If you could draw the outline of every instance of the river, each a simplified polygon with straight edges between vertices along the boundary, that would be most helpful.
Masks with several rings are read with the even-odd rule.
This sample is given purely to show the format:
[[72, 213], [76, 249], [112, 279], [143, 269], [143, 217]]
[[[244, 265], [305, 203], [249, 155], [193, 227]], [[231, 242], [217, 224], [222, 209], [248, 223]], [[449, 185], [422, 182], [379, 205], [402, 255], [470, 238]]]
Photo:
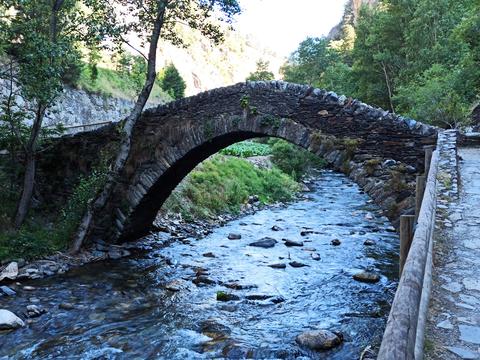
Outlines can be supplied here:
[[[32, 320], [26, 327], [13, 332], [0, 334], [0, 358], [25, 359], [198, 359], [251, 357], [261, 359], [357, 359], [367, 345], [378, 346], [398, 280], [398, 237], [380, 210], [358, 186], [343, 175], [329, 171], [323, 171], [310, 185], [311, 192], [305, 193], [305, 197], [286, 206], [268, 208], [230, 222], [202, 239], [185, 239], [166, 246], [157, 246], [135, 257], [87, 265], [63, 275], [21, 284], [15, 297], [0, 299], [0, 308], [8, 309], [21, 316], [27, 305], [36, 304], [45, 308], [48, 312]], [[308, 329], [327, 329], [343, 333], [343, 345], [325, 352], [313, 352], [299, 347], [294, 340], [298, 334]], [[351, 275], [366, 269], [382, 275], [380, 281], [372, 284], [355, 281]], [[271, 248], [254, 247], [249, 244], [265, 237], [275, 238], [278, 242]], [[237, 296], [238, 300], [216, 301], [218, 291]], [[285, 247], [282, 238], [303, 242], [303, 246]], [[167, 233], [158, 233], [149, 238], [168, 242]], [[231, 241], [227, 238], [230, 233], [241, 234], [241, 239]], [[268, 265], [285, 262], [286, 269], [276, 269]], [[64, 310], [58, 306], [63, 303], [72, 303], [73, 309]], [[342, 243], [336, 247], [331, 244], [332, 239], [339, 239]], [[292, 260], [307, 266], [299, 267], [289, 265]], [[33, 291], [22, 290], [24, 285], [36, 287]]]

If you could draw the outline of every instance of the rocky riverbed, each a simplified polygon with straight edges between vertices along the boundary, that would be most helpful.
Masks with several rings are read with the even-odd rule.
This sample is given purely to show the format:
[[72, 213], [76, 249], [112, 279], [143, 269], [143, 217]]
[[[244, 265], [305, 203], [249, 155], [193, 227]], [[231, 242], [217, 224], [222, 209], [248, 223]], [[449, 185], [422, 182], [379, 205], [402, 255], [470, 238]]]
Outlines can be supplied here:
[[[150, 358], [169, 359], [250, 358], [357, 359], [362, 353], [368, 358], [366, 347], [378, 347], [396, 286], [398, 239], [390, 224], [381, 212], [355, 184], [341, 174], [325, 171], [308, 185], [312, 191], [292, 204], [258, 209], [254, 197], [247, 208], [251, 213], [236, 219], [220, 218], [218, 225], [198, 223], [185, 227], [179, 218], [165, 218], [157, 223], [158, 231], [130, 248], [118, 249], [131, 253], [127, 258], [97, 262], [52, 277], [7, 284], [14, 293], [0, 297], [0, 307], [18, 316], [16, 330], [0, 331], [0, 358], [33, 359], [67, 358], [72, 359], [139, 359]], [[108, 254], [111, 250], [103, 251], [101, 242], [94, 250]]]

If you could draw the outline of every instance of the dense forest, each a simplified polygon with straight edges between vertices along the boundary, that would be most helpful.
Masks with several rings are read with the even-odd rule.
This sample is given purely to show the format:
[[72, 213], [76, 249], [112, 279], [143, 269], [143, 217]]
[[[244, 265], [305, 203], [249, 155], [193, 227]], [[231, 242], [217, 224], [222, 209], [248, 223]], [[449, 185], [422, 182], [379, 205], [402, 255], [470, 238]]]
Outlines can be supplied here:
[[309, 38], [302, 42], [282, 69], [285, 81], [305, 83], [359, 98], [367, 103], [410, 116], [421, 121], [443, 127], [453, 127], [467, 125], [471, 119], [472, 110], [478, 106], [480, 87], [480, 4], [477, 0], [384, 0], [374, 5], [371, 1], [357, 10], [358, 2], [350, 2], [347, 6], [344, 19], [331, 36], [323, 38]]

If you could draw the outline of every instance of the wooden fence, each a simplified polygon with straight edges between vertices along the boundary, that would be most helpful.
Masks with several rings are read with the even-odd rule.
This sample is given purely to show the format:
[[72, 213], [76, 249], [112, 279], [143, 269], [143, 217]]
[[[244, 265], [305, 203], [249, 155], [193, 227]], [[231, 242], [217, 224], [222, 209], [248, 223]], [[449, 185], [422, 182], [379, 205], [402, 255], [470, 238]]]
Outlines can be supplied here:
[[[416, 216], [402, 216], [401, 221], [401, 241], [402, 255], [400, 261], [400, 267], [401, 275], [389, 316], [379, 352], [378, 360], [418, 360], [423, 358], [424, 336], [431, 284], [433, 240], [436, 212], [436, 186], [439, 158], [438, 148], [429, 159], [429, 150], [426, 151], [426, 170], [428, 174], [425, 187], [421, 186], [425, 179], [417, 179], [417, 197], [423, 197], [422, 201], [417, 203], [420, 208]], [[413, 239], [409, 239], [409, 233], [413, 233]], [[414, 225], [417, 216], [418, 222]]]

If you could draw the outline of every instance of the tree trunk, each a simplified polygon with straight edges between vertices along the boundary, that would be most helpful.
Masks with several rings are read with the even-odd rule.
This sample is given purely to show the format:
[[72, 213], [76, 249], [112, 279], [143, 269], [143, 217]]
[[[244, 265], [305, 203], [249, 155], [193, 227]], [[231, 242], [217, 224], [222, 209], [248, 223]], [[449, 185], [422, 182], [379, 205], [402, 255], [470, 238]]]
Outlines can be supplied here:
[[25, 172], [21, 197], [18, 203], [14, 223], [16, 229], [20, 228], [24, 221], [28, 212], [34, 188], [36, 167], [36, 161], [35, 157], [37, 141], [40, 133], [46, 107], [40, 104], [38, 105], [34, 122], [29, 140], [25, 147]]
[[120, 147], [115, 160], [113, 168], [107, 179], [106, 183], [102, 191], [88, 207], [86, 212], [81, 220], [70, 251], [74, 253], [79, 251], [91, 228], [94, 212], [104, 207], [112, 192], [116, 179], [122, 170], [129, 155], [131, 146], [131, 137], [134, 126], [140, 117], [149, 97], [155, 81], [156, 75], [156, 53], [161, 31], [163, 24], [167, 1], [159, 1], [158, 9], [154, 23], [154, 25], [150, 39], [147, 70], [145, 83], [141, 91], [131, 112], [124, 122], [123, 131]]
[[395, 111], [392, 99], [393, 95], [392, 91], [389, 77], [387, 71], [385, 63], [382, 60], [381, 66], [382, 64], [382, 69], [384, 74], [386, 86], [387, 88], [389, 101], [390, 109], [394, 114], [395, 112]]

